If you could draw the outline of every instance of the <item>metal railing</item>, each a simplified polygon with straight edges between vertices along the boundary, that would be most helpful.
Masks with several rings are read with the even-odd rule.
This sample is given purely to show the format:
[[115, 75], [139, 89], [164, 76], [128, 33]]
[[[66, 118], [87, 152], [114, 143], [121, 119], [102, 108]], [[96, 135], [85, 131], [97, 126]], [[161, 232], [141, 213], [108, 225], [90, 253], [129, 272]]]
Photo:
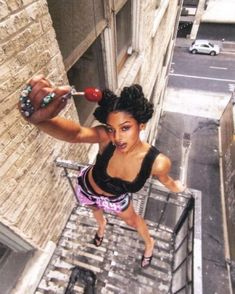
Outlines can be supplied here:
[[[149, 187], [150, 192], [148, 197], [153, 198], [157, 201], [155, 209], [158, 219], [156, 219], [157, 225], [155, 230], [166, 230], [172, 232], [172, 237], [173, 257], [171, 267], [171, 273], [172, 275], [171, 284], [169, 289], [169, 293], [174, 294], [181, 293], [185, 293], [189, 294], [198, 293], [202, 294], [201, 263], [201, 218], [200, 191], [195, 191], [193, 192], [188, 190], [184, 193], [169, 193], [165, 188], [158, 185], [153, 181], [151, 181]], [[194, 265], [194, 257], [197, 256], [197, 260]], [[194, 279], [195, 272], [198, 278]], [[196, 237], [196, 248], [194, 241]], [[154, 206], [153, 202], [151, 202], [151, 206]], [[195, 206], [199, 211], [195, 211]]]
[[172, 269], [172, 283], [171, 290], [172, 294], [183, 293], [194, 293], [193, 280], [193, 261], [194, 239], [194, 199], [192, 196], [188, 201], [188, 202], [179, 219], [174, 229], [173, 236], [174, 234], [174, 255]]
[[[200, 216], [195, 215], [195, 206], [201, 208], [197, 196], [195, 201], [195, 193], [189, 190], [185, 193], [170, 193], [165, 187], [158, 185], [160, 184], [156, 181], [152, 179], [145, 184], [145, 195], [148, 197], [143, 197], [145, 202], [140, 205], [145, 210], [141, 213], [143, 217], [155, 223], [154, 231], [159, 231], [164, 230], [172, 234], [173, 259], [171, 266], [171, 275], [172, 277], [168, 293], [174, 294], [181, 293], [193, 294], [194, 293], [202, 293], [200, 268], [201, 266], [201, 252], [199, 247], [201, 246], [201, 221]], [[67, 178], [75, 196], [75, 185], [78, 174], [79, 171], [87, 165], [59, 159], [55, 161], [55, 165], [65, 170], [63, 175]], [[135, 194], [133, 198], [136, 199], [141, 198], [141, 195]], [[195, 239], [196, 238], [197, 252], [195, 253]], [[155, 219], [151, 219], [150, 214], [157, 218]], [[149, 209], [153, 209], [152, 213], [148, 213]], [[197, 256], [196, 264], [194, 261], [195, 255]], [[76, 171], [76, 173], [71, 173], [70, 170]], [[196, 196], [198, 193], [200, 191], [196, 191]], [[194, 285], [196, 280], [197, 286]], [[195, 266], [197, 267], [195, 272]]]

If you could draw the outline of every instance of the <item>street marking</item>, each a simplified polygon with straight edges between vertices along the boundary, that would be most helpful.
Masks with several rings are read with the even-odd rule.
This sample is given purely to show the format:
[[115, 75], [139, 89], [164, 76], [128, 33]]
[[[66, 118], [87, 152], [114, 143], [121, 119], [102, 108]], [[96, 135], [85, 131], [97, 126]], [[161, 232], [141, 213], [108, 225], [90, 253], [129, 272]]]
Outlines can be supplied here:
[[235, 84], [230, 84], [229, 82], [228, 86], [230, 91], [233, 92], [234, 92], [235, 88]]
[[210, 66], [209, 68], [215, 69], [219, 69], [226, 70], [229, 68], [223, 67]]
[[214, 78], [199, 76], [184, 75], [182, 74], [168, 74], [171, 76], [176, 76], [190, 78], [200, 79], [211, 80], [218, 81], [229, 82], [233, 82], [231, 83], [235, 82], [235, 80], [231, 80], [225, 79]]
[[234, 55], [235, 55], [235, 52], [230, 52], [232, 51], [228, 52], [221, 52], [221, 54]]

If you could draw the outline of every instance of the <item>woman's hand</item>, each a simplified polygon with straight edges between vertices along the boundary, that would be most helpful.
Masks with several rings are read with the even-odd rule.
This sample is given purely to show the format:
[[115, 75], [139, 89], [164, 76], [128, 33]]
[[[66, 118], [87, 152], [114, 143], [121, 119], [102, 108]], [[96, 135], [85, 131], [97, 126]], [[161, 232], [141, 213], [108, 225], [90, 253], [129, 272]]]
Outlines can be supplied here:
[[[43, 75], [38, 75], [29, 80], [26, 87], [28, 89], [23, 93], [21, 93], [20, 101], [18, 107], [23, 117], [29, 122], [36, 125], [47, 120], [52, 118], [58, 115], [61, 110], [65, 107], [67, 103], [67, 99], [66, 94], [70, 94], [71, 88], [68, 86], [54, 88], [49, 81], [45, 79]], [[26, 97], [23, 96], [26, 95]]]
[[175, 187], [174, 188], [174, 192], [179, 193], [181, 193], [185, 191], [186, 190], [186, 186], [181, 183], [181, 181], [177, 180], [175, 182], [174, 180]]

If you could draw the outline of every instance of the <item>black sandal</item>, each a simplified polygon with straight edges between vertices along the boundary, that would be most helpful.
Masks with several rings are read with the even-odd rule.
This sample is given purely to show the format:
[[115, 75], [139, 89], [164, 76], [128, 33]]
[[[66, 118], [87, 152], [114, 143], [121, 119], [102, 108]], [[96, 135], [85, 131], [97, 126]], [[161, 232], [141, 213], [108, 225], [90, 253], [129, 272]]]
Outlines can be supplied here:
[[102, 245], [103, 239], [105, 237], [100, 237], [99, 238], [98, 233], [96, 233], [93, 241], [95, 246], [98, 247]]
[[149, 256], [151, 257], [145, 257], [143, 254], [141, 261], [141, 267], [145, 269], [146, 268], [148, 268], [151, 264], [151, 262], [153, 255]]

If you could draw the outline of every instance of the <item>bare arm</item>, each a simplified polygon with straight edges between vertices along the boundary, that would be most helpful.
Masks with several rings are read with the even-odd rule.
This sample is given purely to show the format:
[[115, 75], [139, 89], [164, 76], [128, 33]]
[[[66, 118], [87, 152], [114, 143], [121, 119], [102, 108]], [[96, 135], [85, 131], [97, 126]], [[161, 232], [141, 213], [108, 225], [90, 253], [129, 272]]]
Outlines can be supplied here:
[[37, 124], [36, 125], [39, 129], [48, 134], [58, 139], [73, 143], [99, 143], [104, 142], [109, 140], [106, 130], [105, 126], [100, 125], [95, 127], [84, 127], [79, 124], [72, 121], [57, 116], [57, 117], [51, 119]]
[[[57, 116], [60, 112], [66, 105], [67, 100], [64, 96], [70, 92], [71, 88], [67, 86], [54, 88], [49, 81], [45, 79], [43, 75], [39, 75], [32, 78], [28, 83], [32, 88], [31, 92], [28, 93], [28, 97], [30, 101], [34, 108], [33, 113], [28, 117], [23, 116], [28, 122], [33, 124], [41, 130], [46, 133], [58, 139], [73, 143], [94, 143], [107, 144], [108, 139], [108, 134], [105, 127], [101, 125], [96, 127], [82, 127], [79, 123], [68, 120], [61, 117]], [[54, 93], [54, 97], [50, 103], [45, 107], [41, 107], [41, 102], [49, 93]], [[19, 110], [21, 110], [22, 102], [19, 102]]]
[[153, 167], [152, 175], [158, 178], [160, 182], [170, 190], [170, 191], [175, 192], [182, 192], [184, 191], [186, 187], [182, 185], [182, 184], [180, 181], [172, 179], [169, 175], [169, 174], [171, 167], [171, 163], [170, 159], [166, 156], [162, 154], [159, 154], [155, 160]]

